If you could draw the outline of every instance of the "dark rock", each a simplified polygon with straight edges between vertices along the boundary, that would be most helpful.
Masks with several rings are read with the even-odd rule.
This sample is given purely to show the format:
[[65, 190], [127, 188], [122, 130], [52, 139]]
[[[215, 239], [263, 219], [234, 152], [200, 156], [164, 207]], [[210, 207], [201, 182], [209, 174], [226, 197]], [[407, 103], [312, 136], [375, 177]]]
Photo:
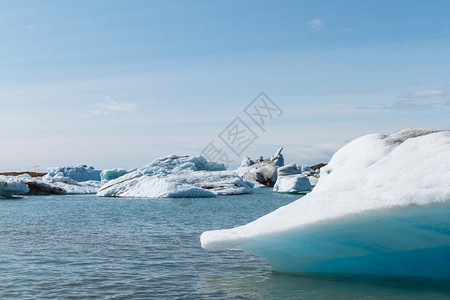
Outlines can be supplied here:
[[23, 182], [29, 187], [30, 191], [24, 195], [65, 195], [66, 191], [58, 187], [45, 183], [41, 181], [26, 181], [28, 182]]
[[318, 170], [327, 165], [328, 164], [322, 163], [318, 163], [320, 164], [317, 164], [313, 166], [309, 167], [314, 171]]

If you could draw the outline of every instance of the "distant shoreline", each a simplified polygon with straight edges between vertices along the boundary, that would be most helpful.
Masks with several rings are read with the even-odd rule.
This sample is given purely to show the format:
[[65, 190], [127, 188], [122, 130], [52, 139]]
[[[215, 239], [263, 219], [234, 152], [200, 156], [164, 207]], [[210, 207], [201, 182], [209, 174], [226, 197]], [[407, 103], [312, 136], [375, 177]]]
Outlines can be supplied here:
[[0, 175], [9, 176], [17, 176], [25, 174], [29, 174], [32, 177], [41, 177], [47, 175], [47, 173], [33, 172], [3, 172], [5, 173], [0, 173]]

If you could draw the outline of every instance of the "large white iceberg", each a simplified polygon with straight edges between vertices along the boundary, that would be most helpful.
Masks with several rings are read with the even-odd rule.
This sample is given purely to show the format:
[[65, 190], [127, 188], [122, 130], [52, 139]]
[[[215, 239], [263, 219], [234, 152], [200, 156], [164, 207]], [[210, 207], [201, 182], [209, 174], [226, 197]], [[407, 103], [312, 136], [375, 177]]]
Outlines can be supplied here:
[[214, 197], [218, 195], [244, 194], [252, 192], [251, 188], [246, 185], [239, 176], [234, 173], [225, 170], [225, 165], [216, 163], [209, 162], [202, 156], [193, 157], [172, 155], [154, 161], [145, 167], [134, 171], [110, 181], [100, 188], [97, 194], [98, 196], [117, 197], [138, 197], [161, 198], [180, 198]]
[[388, 135], [376, 134], [366, 135], [351, 142], [335, 153], [329, 164], [321, 169], [321, 178], [313, 191], [302, 198], [246, 225], [226, 230], [206, 231], [201, 236], [201, 245], [207, 249], [240, 249], [266, 258], [275, 270], [293, 273], [306, 273], [313, 272], [373, 274], [408, 276], [420, 276], [450, 278], [450, 132], [406, 129]]

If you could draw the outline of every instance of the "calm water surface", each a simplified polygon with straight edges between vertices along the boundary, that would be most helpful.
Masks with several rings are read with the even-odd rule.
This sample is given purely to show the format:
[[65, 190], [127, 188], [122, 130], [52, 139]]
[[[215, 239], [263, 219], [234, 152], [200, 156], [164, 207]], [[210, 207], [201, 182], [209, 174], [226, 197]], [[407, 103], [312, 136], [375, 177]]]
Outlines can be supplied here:
[[203, 231], [242, 225], [298, 198], [292, 195], [277, 195], [266, 189], [257, 191], [252, 195], [221, 197], [209, 199], [156, 199], [100, 198], [93, 195], [65, 196], [38, 196], [15, 200], [0, 200], [0, 299], [65, 299], [69, 298], [132, 299], [376, 299], [450, 299], [450, 289], [446, 283], [419, 279], [409, 280], [398, 278], [369, 278], [337, 276], [329, 277], [322, 275], [295, 276], [273, 272], [264, 260], [245, 253], [234, 251], [206, 251], [201, 248], [199, 238]]

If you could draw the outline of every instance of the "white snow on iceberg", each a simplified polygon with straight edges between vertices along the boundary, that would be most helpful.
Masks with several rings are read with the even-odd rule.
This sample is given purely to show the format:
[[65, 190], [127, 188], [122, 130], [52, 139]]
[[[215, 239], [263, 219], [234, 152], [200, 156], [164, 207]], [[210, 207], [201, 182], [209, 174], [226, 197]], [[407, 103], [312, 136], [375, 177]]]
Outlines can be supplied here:
[[105, 184], [97, 193], [98, 196], [114, 197], [138, 197], [161, 198], [175, 198], [184, 197], [188, 198], [207, 197], [214, 197], [218, 195], [247, 194], [253, 191], [244, 183], [240, 177], [233, 173], [225, 170], [225, 165], [216, 163], [209, 162], [202, 156], [193, 157], [172, 155], [154, 161], [145, 167], [126, 174]]
[[202, 246], [207, 249], [241, 249], [266, 258], [275, 270], [294, 273], [313, 272], [351, 273], [437, 277], [450, 278], [450, 132], [406, 129], [388, 135], [376, 134], [366, 135], [351, 142], [335, 153], [328, 165], [321, 169], [321, 178], [313, 191], [302, 198], [246, 225], [230, 229], [204, 232], [201, 237]]

